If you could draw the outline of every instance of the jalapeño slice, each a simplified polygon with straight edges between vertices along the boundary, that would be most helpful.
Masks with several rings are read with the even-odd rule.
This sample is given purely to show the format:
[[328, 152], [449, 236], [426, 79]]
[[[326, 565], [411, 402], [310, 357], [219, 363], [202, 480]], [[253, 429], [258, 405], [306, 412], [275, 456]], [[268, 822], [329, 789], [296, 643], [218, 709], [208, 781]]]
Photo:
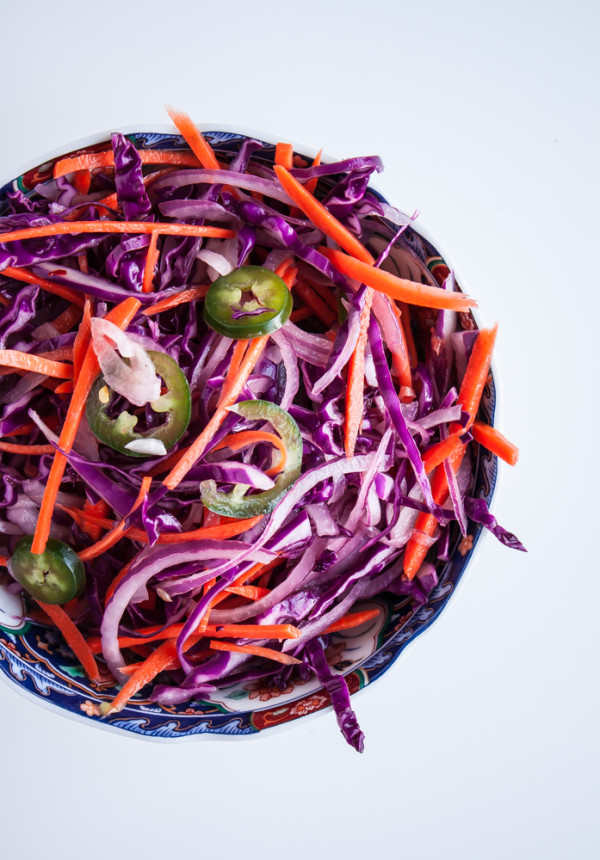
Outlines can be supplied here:
[[210, 287], [206, 296], [203, 311], [205, 321], [211, 328], [221, 334], [234, 339], [248, 339], [268, 334], [283, 326], [289, 317], [293, 303], [291, 294], [284, 281], [272, 271], [258, 266], [244, 266], [214, 281]]
[[44, 553], [34, 555], [31, 550], [33, 536], [29, 535], [19, 541], [9, 563], [11, 574], [35, 599], [48, 604], [62, 605], [77, 597], [83, 590], [85, 583], [85, 571], [84, 566], [77, 554], [71, 547], [59, 540], [49, 538]]
[[109, 412], [115, 393], [105, 382], [102, 375], [98, 376], [92, 386], [86, 405], [86, 413], [90, 428], [98, 439], [121, 453], [136, 457], [157, 456], [159, 452], [151, 450], [133, 450], [125, 446], [131, 443], [139, 444], [139, 440], [156, 440], [162, 443], [167, 451], [177, 442], [186, 430], [191, 416], [191, 396], [186, 377], [173, 359], [164, 353], [149, 350], [148, 354], [154, 365], [157, 373], [162, 379], [167, 391], [149, 405], [154, 412], [166, 415], [166, 420], [158, 426], [147, 431], [137, 432], [138, 417], [127, 410], [122, 411], [116, 418], [110, 417]]

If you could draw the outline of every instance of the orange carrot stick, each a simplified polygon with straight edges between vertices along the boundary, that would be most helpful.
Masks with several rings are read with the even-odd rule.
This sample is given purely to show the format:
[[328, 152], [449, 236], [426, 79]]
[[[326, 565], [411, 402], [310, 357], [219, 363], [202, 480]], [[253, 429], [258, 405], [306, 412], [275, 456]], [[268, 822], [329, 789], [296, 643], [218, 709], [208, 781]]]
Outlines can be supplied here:
[[295, 285], [295, 291], [303, 301], [311, 310], [314, 315], [329, 328], [337, 319], [337, 315], [321, 297], [316, 291], [303, 281], [297, 281]]
[[73, 346], [73, 375], [76, 380], [81, 370], [87, 351], [91, 341], [91, 321], [93, 306], [93, 300], [88, 295], [85, 298], [82, 321], [80, 326], [77, 332]]
[[[497, 326], [492, 329], [481, 329], [475, 342], [460, 389], [458, 401], [463, 410], [469, 413], [471, 422], [475, 419], [485, 384], [487, 380], [497, 331]], [[411, 537], [407, 544], [404, 555], [404, 572], [409, 579], [413, 579], [426, 556], [428, 547]], [[431, 484], [433, 498], [437, 504], [443, 505], [448, 497], [449, 491], [444, 467], [440, 465], [435, 470]], [[437, 519], [430, 513], [418, 513], [413, 531], [424, 532], [429, 537], [433, 536], [438, 526]], [[461, 464], [464, 453], [464, 448], [450, 455], [448, 461], [452, 470], [456, 473]], [[453, 424], [450, 428], [451, 432], [465, 432], [460, 424]]]
[[471, 432], [476, 441], [494, 454], [502, 459], [510, 465], [514, 466], [518, 462], [519, 454], [519, 449], [502, 434], [496, 428], [479, 421], [475, 421], [471, 427]]
[[283, 653], [272, 649], [259, 646], [241, 645], [236, 645], [232, 643], [227, 643], [214, 640], [210, 640], [209, 647], [214, 650], [239, 652], [270, 659], [288, 665], [293, 665], [300, 664], [302, 661], [286, 653]]
[[[304, 186], [306, 190], [313, 194], [314, 194], [318, 180], [318, 177], [313, 177], [306, 182]], [[315, 157], [313, 161], [312, 166], [318, 166], [321, 164], [322, 154], [323, 150], [321, 148]]]
[[[127, 534], [130, 530], [125, 528], [126, 519], [122, 519], [111, 531], [106, 534], [97, 542], [78, 553], [81, 560], [85, 562], [97, 557], [117, 543], [121, 538]], [[136, 511], [148, 493], [151, 485], [152, 478], [146, 475], [141, 482], [141, 486], [131, 512]]]
[[54, 448], [51, 444], [46, 445], [42, 444], [38, 445], [23, 445], [4, 442], [0, 440], [0, 451], [14, 454], [35, 455], [50, 454], [54, 452]]
[[20, 369], [29, 372], [38, 373], [55, 378], [62, 379], [70, 379], [73, 375], [73, 368], [71, 365], [43, 358], [39, 356], [30, 353], [7, 349], [0, 349], [0, 365]]
[[367, 264], [371, 264], [375, 261], [370, 253], [354, 235], [337, 219], [297, 180], [282, 166], [275, 164], [274, 169], [282, 187], [293, 201], [305, 214], [317, 228], [332, 239], [351, 255]]
[[226, 379], [224, 381], [219, 399], [217, 403], [217, 407], [229, 396], [229, 390], [235, 382], [235, 378], [248, 347], [249, 340], [242, 339], [236, 341], [234, 346]]
[[453, 433], [446, 438], [431, 446], [424, 452], [422, 457], [425, 470], [428, 473], [432, 471], [445, 460], [449, 457], [453, 456], [463, 451], [464, 444], [457, 433]]
[[274, 163], [282, 166], [289, 170], [293, 167], [293, 147], [291, 143], [283, 143], [281, 142], [276, 144]]
[[91, 515], [92, 521], [88, 521], [84, 524], [83, 529], [92, 539], [97, 540], [100, 538], [102, 529], [99, 525], [93, 523], [93, 519], [103, 518], [108, 513], [109, 509], [105, 501], [102, 499], [95, 503], [91, 503], [87, 498], [84, 503], [83, 510], [84, 515]]
[[72, 303], [68, 308], [56, 317], [51, 324], [55, 330], [61, 334], [68, 333], [80, 319], [82, 314], [81, 307]]
[[325, 634], [342, 631], [347, 629], [351, 629], [357, 627], [379, 615], [379, 609], [367, 610], [345, 615], [337, 621], [332, 623], [324, 632]]
[[[85, 170], [89, 171], [101, 168], [114, 166], [114, 154], [111, 149], [104, 152], [87, 153], [62, 159], [56, 162], [54, 169], [54, 179], [72, 173]], [[192, 168], [201, 166], [199, 160], [192, 153], [177, 151], [151, 149], [153, 150], [137, 150], [143, 165], [156, 164], [168, 164], [180, 167], [188, 167]]]
[[67, 644], [80, 662], [86, 673], [91, 680], [96, 682], [100, 680], [99, 670], [92, 652], [78, 628], [63, 609], [57, 605], [52, 605], [37, 601], [42, 610], [48, 615], [61, 632]]
[[1, 272], [5, 276], [21, 282], [30, 283], [38, 286], [45, 291], [63, 298], [80, 307], [84, 306], [84, 298], [83, 294], [64, 286], [52, 282], [46, 279], [39, 277], [24, 267], [17, 268], [8, 266]]
[[[301, 637], [301, 631], [296, 627], [290, 624], [269, 625], [251, 624], [230, 624], [226, 625], [207, 625], [203, 631], [203, 635], [225, 638], [277, 640], [283, 641], [295, 639]], [[177, 623], [162, 629], [159, 625], [138, 629], [138, 636], [124, 636], [118, 637], [119, 648], [123, 649], [137, 645], [176, 638], [184, 628], [184, 623]], [[96, 636], [88, 638], [88, 644], [93, 654], [98, 654], [102, 652], [102, 646], [101, 637]], [[192, 637], [197, 641], [203, 637], [193, 632], [186, 640], [186, 644], [189, 648], [193, 644]]]
[[11, 242], [57, 235], [89, 233], [110, 234], [130, 233], [135, 234], [151, 234], [155, 232], [160, 235], [189, 236], [215, 238], [233, 238], [235, 234], [234, 230], [210, 226], [190, 225], [175, 223], [127, 221], [117, 221], [103, 220], [101, 221], [78, 221], [60, 222], [53, 224], [0, 233], [0, 244]]
[[263, 588], [256, 586], [231, 586], [223, 590], [226, 592], [238, 596], [247, 598], [253, 601], [257, 600], [269, 594], [269, 589]]
[[391, 299], [389, 303], [398, 322], [402, 346], [400, 350], [392, 350], [392, 362], [398, 376], [400, 386], [413, 389], [409, 348], [403, 321], [403, 315], [395, 302]]
[[471, 354], [460, 389], [458, 401], [464, 411], [469, 412], [469, 418], [464, 429], [457, 425], [451, 425], [451, 431], [462, 430], [468, 430], [475, 420], [485, 385], [488, 379], [492, 355], [496, 338], [498, 325], [491, 329], [480, 329]]
[[296, 310], [291, 313], [290, 318], [292, 322], [296, 323], [313, 316], [313, 312], [310, 308], [305, 306]]
[[172, 121], [202, 166], [208, 169], [220, 169], [219, 163], [212, 148], [188, 115], [167, 105], [166, 109]]
[[465, 311], [478, 304], [475, 300], [459, 292], [449, 292], [439, 287], [435, 287], [400, 278], [393, 274], [368, 264], [356, 258], [334, 249], [321, 246], [317, 249], [329, 259], [339, 272], [386, 294], [394, 299], [420, 306], [437, 309], [446, 309], [460, 311]]
[[[56, 453], [48, 476], [32, 543], [31, 552], [37, 554], [44, 552], [49, 534], [55, 501], [66, 466], [67, 460], [65, 454], [70, 451], [76, 436], [91, 386], [99, 371], [99, 365], [93, 348], [89, 346], [79, 374], [59, 439], [60, 450]], [[127, 327], [141, 306], [139, 300], [128, 298], [115, 307], [105, 317], [123, 329]]]
[[153, 286], [152, 286], [155, 270], [159, 255], [157, 247], [157, 243], [159, 235], [158, 231], [152, 231], [150, 242], [148, 247], [146, 261], [143, 276], [142, 291], [146, 293], [152, 292]]
[[209, 284], [198, 287], [192, 288], [185, 290], [159, 301], [142, 311], [145, 316], [151, 316], [175, 308], [182, 304], [195, 301], [206, 296], [210, 285]]
[[280, 437], [275, 434], [265, 431], [241, 431], [241, 432], [230, 434], [223, 439], [211, 450], [216, 451], [227, 448], [233, 451], [237, 451], [256, 443], [261, 442], [266, 442], [273, 445], [280, 453], [280, 458], [276, 465], [265, 471], [267, 475], [272, 476], [282, 471], [285, 467], [287, 460], [287, 450], [283, 441]]
[[162, 671], [166, 668], [177, 655], [176, 643], [172, 640], [168, 640], [161, 645], [144, 661], [136, 672], [130, 677], [110, 704], [104, 703], [101, 707], [102, 716], [107, 716], [121, 711], [132, 697], [140, 690], [149, 683]]
[[[265, 346], [269, 339], [269, 334], [250, 340], [247, 351], [229, 391], [228, 395], [218, 406], [215, 412], [204, 429], [162, 482], [170, 490], [174, 490], [202, 454], [227, 415], [229, 407], [235, 402], [261, 355]], [[225, 384], [226, 385], [229, 377], [226, 377]]]
[[[401, 314], [401, 323], [406, 342], [410, 363], [411, 370], [417, 367], [418, 361], [417, 352], [411, 325], [410, 306], [404, 302], [399, 302], [398, 307]], [[396, 303], [392, 301], [393, 310], [396, 308]]]

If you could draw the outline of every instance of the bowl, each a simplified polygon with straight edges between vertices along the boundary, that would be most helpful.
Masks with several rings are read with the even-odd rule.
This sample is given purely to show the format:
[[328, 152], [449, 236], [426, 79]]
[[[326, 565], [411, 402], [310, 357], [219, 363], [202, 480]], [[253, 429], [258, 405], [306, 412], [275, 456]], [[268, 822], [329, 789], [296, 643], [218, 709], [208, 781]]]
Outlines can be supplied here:
[[[120, 713], [99, 719], [99, 705], [115, 696], [119, 687], [95, 687], [87, 678], [58, 633], [21, 619], [23, 609], [20, 598], [0, 585], [0, 674], [11, 687], [37, 702], [90, 725], [143, 738], [173, 741], [200, 736], [252, 736], [271, 728], [290, 724], [302, 717], [331, 709], [328, 695], [315, 680], [289, 682], [285, 690], [274, 690], [257, 681], [225, 688], [217, 701], [207, 702], [199, 700], [173, 707], [156, 705], [139, 693]], [[379, 680], [407, 647], [438, 618], [450, 601], [472, 557], [473, 550], [462, 556], [458, 549], [460, 535], [455, 536], [449, 559], [437, 569], [439, 579], [426, 604], [408, 612], [402, 598], [387, 597], [369, 601], [364, 608], [377, 607], [379, 615], [350, 633], [334, 633], [326, 656], [334, 671], [345, 675], [351, 695]], [[421, 226], [411, 223], [405, 231], [403, 247], [392, 252], [389, 263], [400, 276], [436, 284], [450, 265], [434, 241]], [[0, 188], [0, 211], [8, 193], [16, 189], [27, 192], [52, 176], [53, 164], [62, 156], [105, 149], [110, 141], [109, 133], [75, 143], [69, 149], [51, 155]], [[261, 133], [199, 126], [217, 153], [232, 154], [246, 137], [258, 139], [272, 152], [277, 139]], [[473, 495], [491, 501], [496, 481], [497, 458], [477, 445], [473, 461]], [[185, 149], [182, 138], [166, 125], [151, 129], [122, 129], [139, 149]], [[493, 424], [496, 396], [494, 379], [491, 374], [480, 406], [483, 420]], [[470, 523], [474, 547], [480, 538], [482, 525]], [[294, 152], [310, 159], [315, 155], [308, 147], [296, 146]], [[382, 194], [372, 187], [379, 199], [386, 202]]]

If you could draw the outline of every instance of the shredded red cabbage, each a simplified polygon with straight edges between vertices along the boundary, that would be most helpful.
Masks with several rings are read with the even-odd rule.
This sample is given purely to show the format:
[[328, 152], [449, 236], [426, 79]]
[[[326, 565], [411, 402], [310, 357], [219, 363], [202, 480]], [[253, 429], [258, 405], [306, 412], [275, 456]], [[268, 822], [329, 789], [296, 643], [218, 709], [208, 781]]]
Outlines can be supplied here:
[[[103, 502], [103, 518], [138, 528], [87, 566], [87, 587], [77, 607], [77, 623], [87, 636], [102, 636], [102, 660], [118, 682], [124, 681], [123, 666], [140, 658], [119, 644], [119, 637], [183, 622], [178, 641], [179, 666], [164, 673], [150, 692], [152, 700], [171, 706], [200, 696], [205, 701], [233, 682], [257, 677], [277, 685], [281, 664], [249, 653], [207, 652], [207, 638], [188, 643], [209, 610], [209, 624], [294, 624], [299, 638], [253, 642], [302, 661], [285, 673], [312, 673], [329, 694], [344, 738], [360, 752], [364, 745], [343, 674], [332, 670], [325, 657], [332, 624], [377, 595], [402, 595], [409, 613], [424, 605], [438, 582], [438, 572], [474, 523], [481, 523], [506, 545], [523, 550], [519, 540], [496, 524], [483, 498], [471, 498], [474, 453], [456, 475], [446, 464], [450, 496], [444, 508], [435, 503], [422, 456], [465, 418], [455, 401], [476, 334], [473, 318], [452, 312], [418, 309], [403, 321], [415, 343], [411, 387], [400, 400], [397, 372], [390, 350], [405, 350], [392, 299], [376, 296], [366, 344], [363, 416], [353, 458], [343, 454], [348, 365], [359, 339], [366, 287], [346, 279], [318, 249], [328, 238], [295, 208], [273, 172], [274, 147], [242, 139], [236, 152], [216, 147], [221, 170], [144, 166], [132, 141], [113, 133], [114, 166], [95, 170], [86, 191], [79, 173], [46, 181], [29, 193], [8, 194], [0, 207], [0, 348], [40, 355], [62, 352], [62, 360], [71, 361], [79, 320], [67, 299], [2, 273], [15, 266], [92, 299], [93, 317], [101, 319], [114, 304], [133, 294], [146, 307], [212, 281], [242, 264], [275, 268], [285, 260], [334, 312], [335, 322], [326, 324], [295, 291], [292, 318], [272, 335], [238, 399], [274, 403], [294, 417], [302, 438], [302, 474], [271, 513], [234, 537], [164, 541], [219, 521], [202, 506], [199, 483], [216, 480], [222, 491], [252, 496], [275, 487], [278, 452], [264, 440], [240, 449], [219, 445], [244, 430], [273, 430], [265, 421], [250, 422], [231, 412], [184, 480], [169, 492], [159, 483], [168, 470], [165, 456], [127, 457], [93, 438], [84, 418], [72, 450], [55, 509], [51, 534], [81, 552], [108, 528], [74, 514]], [[184, 435], [166, 455], [170, 458], [190, 446], [214, 414], [234, 351], [235, 342], [212, 331], [203, 319], [201, 297], [155, 314], [139, 313], [121, 338], [141, 365], [148, 349], [168, 354], [185, 374], [192, 396], [192, 418]], [[301, 182], [316, 181], [315, 196], [392, 271], [395, 255], [413, 260], [417, 271], [428, 272], [424, 248], [406, 228], [412, 220], [383, 203], [369, 188], [370, 176], [383, 168], [377, 156], [312, 166], [299, 158], [291, 173]], [[70, 399], [52, 378], [7, 368], [0, 377], [0, 437], [2, 442], [59, 447], [58, 437]], [[19, 537], [33, 531], [53, 455], [0, 449], [0, 555], [9, 558]], [[161, 236], [152, 293], [141, 291], [150, 236], [74, 234], [2, 243], [1, 233], [74, 219], [105, 220], [168, 221], [231, 227], [235, 240]], [[112, 345], [102, 359], [118, 381], [117, 411], [135, 404], [150, 428], [158, 419], [149, 407], [128, 356], [118, 358]], [[269, 590], [253, 601], [224, 590], [274, 559], [279, 564], [259, 581]], [[402, 560], [410, 536], [429, 547], [425, 563], [412, 582], [403, 573]], [[433, 537], [413, 532], [418, 512], [433, 512], [440, 527]], [[144, 476], [154, 476], [150, 496], [132, 513]], [[446, 290], [458, 289], [451, 272], [443, 282]], [[475, 453], [477, 445], [467, 433], [462, 441]], [[252, 645], [247, 639], [230, 637], [232, 645]], [[250, 317], [261, 310], [236, 313]]]

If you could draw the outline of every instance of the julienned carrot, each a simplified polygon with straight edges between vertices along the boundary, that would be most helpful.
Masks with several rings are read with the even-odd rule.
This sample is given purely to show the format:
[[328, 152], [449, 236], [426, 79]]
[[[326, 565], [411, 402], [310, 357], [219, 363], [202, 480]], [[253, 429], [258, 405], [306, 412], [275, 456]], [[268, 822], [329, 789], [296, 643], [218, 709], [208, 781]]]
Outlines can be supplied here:
[[[98, 221], [78, 221], [60, 222], [53, 224], [0, 233], [0, 245], [10, 242], [58, 235], [87, 233], [112, 234], [130, 233], [135, 234], [151, 234], [155, 232], [160, 235], [188, 236], [214, 238], [235, 238], [235, 232], [229, 229], [210, 226], [192, 225], [176, 223], [98, 220]], [[6, 269], [2, 272], [6, 274]]]
[[283, 166], [288, 170], [292, 169], [293, 165], [293, 147], [291, 143], [285, 143], [281, 142], [276, 144], [275, 155], [275, 164]]
[[224, 381], [220, 395], [217, 403], [217, 407], [229, 396], [229, 390], [235, 382], [236, 375], [238, 371], [248, 347], [249, 340], [245, 339], [236, 340], [233, 348], [232, 355], [226, 378]]
[[[250, 341], [245, 355], [229, 391], [228, 397], [220, 403], [213, 415], [204, 429], [162, 482], [169, 490], [174, 490], [202, 454], [227, 415], [229, 406], [235, 403], [245, 384], [261, 355], [265, 346], [269, 339], [268, 334]], [[229, 377], [226, 377], [225, 386]]]
[[100, 708], [102, 716], [107, 716], [121, 711], [132, 697], [141, 689], [149, 683], [162, 671], [167, 667], [176, 656], [177, 652], [174, 640], [168, 640], [161, 645], [146, 659], [135, 673], [130, 677], [110, 704], [104, 703]]
[[117, 586], [122, 579], [127, 575], [130, 565], [129, 563], [123, 567], [110, 583], [106, 591], [104, 600], [105, 607], [112, 596]]
[[277, 448], [280, 453], [280, 457], [276, 465], [265, 471], [270, 476], [277, 474], [284, 469], [287, 461], [287, 450], [283, 441], [280, 437], [267, 431], [241, 431], [237, 433], [230, 434], [222, 439], [212, 450], [215, 452], [224, 448], [228, 448], [233, 451], [237, 451], [254, 444], [265, 442], [270, 444]]
[[167, 111], [174, 124], [202, 166], [208, 169], [220, 169], [219, 163], [211, 147], [188, 115], [167, 105]]
[[353, 456], [358, 435], [364, 416], [364, 372], [365, 354], [373, 295], [373, 291], [367, 287], [364, 306], [361, 312], [359, 336], [348, 366], [348, 378], [345, 408], [345, 452], [347, 457]]
[[275, 164], [274, 169], [282, 187], [293, 201], [305, 214], [310, 221], [327, 236], [332, 239], [351, 255], [367, 264], [371, 264], [375, 261], [370, 253], [354, 235], [317, 200], [311, 193], [282, 166]]
[[[405, 550], [403, 565], [405, 575], [412, 580], [417, 573], [428, 551], [428, 546], [426, 542], [422, 543], [411, 536]], [[443, 505], [448, 498], [449, 490], [443, 465], [439, 465], [434, 472], [431, 484], [433, 500], [439, 505]], [[417, 532], [432, 538], [438, 527], [439, 523], [434, 515], [420, 512], [417, 516], [413, 530], [413, 535]], [[455, 461], [463, 455], [456, 455], [450, 458], [449, 462]]]
[[311, 309], [306, 306], [295, 310], [291, 313], [290, 318], [293, 323], [297, 323], [305, 319], [312, 317], [313, 313]]
[[[102, 499], [95, 503], [90, 502], [86, 497], [83, 507], [83, 513], [97, 518], [104, 517], [109, 512], [109, 508], [106, 502]], [[97, 540], [100, 538], [102, 529], [89, 522], [83, 528], [92, 539]]]
[[[92, 153], [85, 153], [78, 156], [69, 157], [57, 161], [54, 167], [54, 179], [65, 175], [85, 170], [89, 171], [105, 167], [114, 166], [114, 154], [111, 149], [104, 152]], [[151, 149], [153, 150], [138, 150], [142, 164], [170, 164], [179, 167], [201, 167], [200, 162], [192, 153], [177, 151]]]
[[[417, 352], [411, 325], [410, 306], [403, 302], [398, 302], [398, 307], [401, 314], [401, 326], [405, 337], [410, 363], [411, 369], [416, 369], [418, 362]], [[393, 308], [396, 308], [396, 302], [392, 303]]]
[[151, 316], [175, 308], [182, 304], [195, 301], [206, 296], [210, 285], [206, 284], [201, 286], [183, 290], [160, 301], [143, 310], [142, 313], [146, 316]]
[[315, 283], [310, 283], [309, 285], [330, 308], [334, 312], [336, 319], [338, 318], [339, 306], [338, 296], [336, 292], [329, 288]]
[[390, 348], [392, 355], [392, 362], [399, 380], [400, 386], [412, 389], [413, 387], [411, 368], [411, 362], [407, 338], [403, 320], [403, 315], [395, 301], [390, 299], [389, 303], [393, 313], [397, 320], [401, 343], [401, 348], [393, 350]]
[[465, 311], [478, 304], [475, 300], [459, 292], [450, 292], [443, 289], [404, 279], [362, 261], [335, 249], [319, 246], [318, 250], [329, 259], [340, 273], [354, 279], [390, 296], [391, 298], [414, 305], [435, 309], [445, 309], [459, 311]]
[[246, 645], [238, 645], [212, 640], [209, 643], [209, 647], [214, 650], [239, 652], [270, 659], [288, 665], [294, 665], [301, 664], [302, 661], [286, 653], [283, 653], [266, 647]]
[[142, 291], [146, 293], [152, 292], [153, 287], [152, 285], [155, 269], [158, 259], [159, 253], [157, 245], [159, 234], [157, 231], [152, 231], [149, 245], [148, 246], [146, 259], [143, 276]]
[[[148, 544], [149, 540], [146, 530], [135, 527], [124, 528], [124, 520], [114, 522], [106, 518], [94, 516], [75, 509], [60, 506], [62, 509], [75, 519], [81, 527], [87, 526], [109, 529], [109, 533], [79, 553], [80, 557], [83, 561], [88, 561], [103, 553], [122, 538], [127, 537], [134, 541]], [[162, 544], [180, 543], [204, 539], [225, 540], [238, 535], [252, 528], [261, 520], [263, 515], [259, 515], [243, 520], [233, 519], [217, 525], [203, 526], [197, 529], [183, 532], [165, 532], [159, 535], [157, 543]], [[145, 485], [144, 494], [140, 490], [141, 498], [148, 491], [149, 483]], [[151, 481], [150, 476], [145, 476], [144, 480]]]
[[[481, 329], [475, 342], [460, 388], [458, 402], [464, 411], [469, 412], [469, 418], [463, 430], [468, 430], [475, 420], [485, 385], [488, 379], [492, 355], [496, 338], [498, 325], [491, 329]], [[452, 425], [451, 431], [460, 429], [459, 425]]]
[[518, 462], [519, 454], [519, 449], [494, 427], [479, 421], [475, 421], [471, 427], [471, 432], [475, 440], [494, 454], [502, 459], [509, 464], [514, 466]]
[[337, 315], [321, 297], [316, 291], [303, 281], [297, 281], [295, 285], [295, 290], [302, 300], [312, 311], [315, 316], [329, 328], [337, 319]]
[[[488, 375], [498, 326], [493, 329], [481, 329], [475, 342], [460, 388], [458, 402], [464, 411], [469, 413], [471, 421], [475, 419]], [[408, 542], [405, 551], [403, 564], [404, 572], [409, 579], [413, 579], [420, 567], [427, 553], [427, 546], [411, 538]], [[449, 492], [444, 466], [440, 464], [435, 470], [431, 484], [433, 499], [439, 505], [443, 505], [447, 500]], [[438, 520], [430, 513], [419, 513], [415, 522], [414, 530], [423, 533], [429, 537], [433, 536], [438, 526]], [[449, 456], [448, 463], [455, 474], [458, 470], [464, 455], [464, 447]], [[465, 432], [461, 425], [455, 424], [450, 427], [451, 432]]]
[[72, 303], [68, 308], [56, 317], [51, 323], [54, 328], [59, 334], [63, 334], [69, 332], [80, 319], [82, 314], [81, 307]]
[[[251, 624], [229, 624], [227, 625], [207, 625], [203, 631], [204, 636], [213, 636], [219, 638], [278, 640], [283, 641], [296, 639], [301, 636], [301, 631], [296, 627], [290, 624], [269, 625]], [[165, 627], [157, 626], [137, 629], [138, 636], [118, 636], [119, 649], [128, 648], [137, 645], [175, 638], [183, 631], [184, 623], [178, 623]], [[97, 636], [88, 638], [88, 644], [93, 654], [98, 654], [102, 652], [102, 646], [101, 637]], [[202, 637], [193, 632], [186, 641], [188, 648], [193, 644], [192, 637], [197, 641]]]
[[[78, 553], [81, 560], [85, 562], [97, 557], [102, 554], [117, 543], [130, 530], [125, 527], [126, 520], [124, 519], [117, 523], [111, 531], [106, 534], [97, 542]], [[142, 478], [140, 489], [131, 511], [132, 512], [136, 510], [147, 496], [151, 485], [152, 478], [148, 476]]]
[[79, 193], [83, 195], [88, 194], [92, 179], [90, 170], [88, 170], [78, 172], [76, 176], [73, 177], [73, 183], [72, 183]]
[[52, 445], [46, 445], [42, 444], [38, 445], [23, 445], [4, 442], [0, 440], [0, 451], [13, 454], [36, 455], [49, 454], [53, 453], [55, 449]]
[[[50, 472], [47, 478], [31, 548], [32, 553], [39, 554], [44, 552], [49, 534], [54, 506], [67, 463], [66, 453], [70, 451], [76, 436], [91, 386], [99, 371], [99, 364], [91, 344], [88, 349], [80, 371], [59, 438], [60, 451], [56, 451]], [[106, 315], [106, 319], [123, 329], [127, 327], [138, 311], [141, 305], [138, 299], [128, 298], [115, 307]]]
[[100, 674], [93, 654], [81, 633], [62, 607], [37, 601], [42, 610], [48, 615], [61, 632], [67, 644], [80, 662], [84, 670], [90, 679], [96, 682], [100, 680]]
[[[158, 536], [158, 543], [176, 543], [204, 539], [225, 540], [231, 537], [235, 537], [252, 528], [263, 518], [263, 515], [259, 515], [247, 519], [235, 520], [215, 526], [204, 526], [194, 530], [180, 533], [174, 532], [165, 532]], [[134, 529], [132, 535], [138, 531]]]
[[332, 623], [323, 633], [327, 634], [357, 627], [379, 615], [380, 611], [377, 609], [361, 611], [345, 615], [337, 621]]
[[428, 473], [432, 471], [446, 459], [462, 451], [464, 444], [457, 433], [453, 433], [446, 438], [431, 446], [424, 452], [422, 457], [425, 470]]
[[[314, 194], [318, 180], [318, 177], [313, 177], [306, 182], [304, 186], [306, 190], [313, 194]], [[322, 154], [323, 150], [321, 148], [313, 160], [312, 166], [318, 166], [321, 164]]]
[[0, 349], [0, 366], [11, 367], [60, 379], [70, 379], [73, 375], [73, 368], [71, 365], [43, 358], [34, 354], [8, 349]]
[[231, 594], [249, 599], [253, 601], [261, 598], [270, 593], [268, 589], [255, 586], [231, 586], [225, 589], [225, 591]]
[[9, 266], [2, 270], [2, 274], [15, 280], [36, 285], [45, 291], [58, 296], [80, 307], [84, 306], [84, 296], [76, 291], [69, 288], [40, 277], [23, 267], [17, 268]]
[[77, 379], [81, 370], [85, 356], [91, 341], [91, 320], [93, 308], [93, 299], [86, 295], [84, 304], [82, 320], [76, 335], [73, 346], [73, 374], [75, 379]]

